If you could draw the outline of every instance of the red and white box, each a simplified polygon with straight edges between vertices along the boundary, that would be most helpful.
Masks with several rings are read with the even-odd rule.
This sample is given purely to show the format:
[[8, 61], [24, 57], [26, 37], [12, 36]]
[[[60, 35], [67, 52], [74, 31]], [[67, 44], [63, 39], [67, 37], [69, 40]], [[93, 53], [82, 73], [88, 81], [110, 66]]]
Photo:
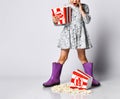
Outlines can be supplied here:
[[57, 8], [51, 9], [52, 11], [52, 16], [56, 16], [56, 15], [61, 19], [56, 23], [54, 24], [58, 25], [63, 25], [70, 24], [72, 20], [71, 16], [72, 18], [72, 8], [70, 7], [59, 7]]
[[74, 71], [73, 72], [71, 80], [70, 88], [76, 89], [75, 88], [82, 90], [85, 89], [85, 90], [91, 87], [93, 78], [89, 75], [81, 71], [81, 70], [78, 69]]

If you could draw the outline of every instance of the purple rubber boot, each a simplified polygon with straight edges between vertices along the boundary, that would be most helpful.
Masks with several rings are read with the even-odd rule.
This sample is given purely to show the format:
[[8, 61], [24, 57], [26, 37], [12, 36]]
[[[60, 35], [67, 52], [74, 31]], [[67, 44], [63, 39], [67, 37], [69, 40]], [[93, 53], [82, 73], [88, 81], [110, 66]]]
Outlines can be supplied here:
[[92, 86], [99, 86], [100, 85], [99, 81], [96, 80], [93, 76], [93, 63], [84, 63], [83, 65], [85, 73], [86, 73], [93, 77]]
[[52, 63], [52, 73], [50, 78], [47, 82], [43, 83], [44, 88], [45, 87], [49, 87], [60, 84], [60, 77], [63, 65], [62, 67], [62, 64], [58, 63], [54, 63], [56, 62]]

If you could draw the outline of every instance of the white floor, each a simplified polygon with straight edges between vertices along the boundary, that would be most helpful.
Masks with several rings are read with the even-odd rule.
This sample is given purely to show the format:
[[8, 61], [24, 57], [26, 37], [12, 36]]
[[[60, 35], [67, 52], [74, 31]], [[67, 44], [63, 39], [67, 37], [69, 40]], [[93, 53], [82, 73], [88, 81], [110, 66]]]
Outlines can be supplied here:
[[48, 78], [36, 77], [8, 77], [10, 78], [5, 77], [1, 77], [0, 80], [0, 99], [112, 99], [116, 98], [116, 99], [120, 97], [120, 84], [119, 86], [120, 80], [114, 79], [105, 81], [101, 81], [102, 85], [100, 87], [92, 88], [92, 93], [89, 95], [78, 95], [62, 94], [57, 94], [52, 92], [50, 88], [44, 88], [42, 85], [43, 81], [44, 81]]

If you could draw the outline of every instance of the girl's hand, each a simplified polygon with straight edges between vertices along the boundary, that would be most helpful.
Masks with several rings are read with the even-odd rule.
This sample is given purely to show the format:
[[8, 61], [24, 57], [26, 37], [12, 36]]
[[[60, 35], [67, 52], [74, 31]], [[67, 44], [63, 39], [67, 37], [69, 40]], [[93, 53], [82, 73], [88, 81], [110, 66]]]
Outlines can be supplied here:
[[53, 16], [52, 19], [54, 23], [57, 23], [60, 19], [57, 15], [55, 16]]

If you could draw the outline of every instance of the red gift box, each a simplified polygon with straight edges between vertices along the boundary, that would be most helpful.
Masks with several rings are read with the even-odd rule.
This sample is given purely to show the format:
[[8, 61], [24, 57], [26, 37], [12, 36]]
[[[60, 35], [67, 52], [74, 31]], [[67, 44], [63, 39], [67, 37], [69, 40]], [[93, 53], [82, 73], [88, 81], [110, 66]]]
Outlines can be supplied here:
[[71, 22], [72, 10], [70, 7], [64, 7], [58, 8], [60, 7], [52, 9], [51, 8], [52, 12], [52, 16], [53, 16], [57, 15], [60, 19], [57, 23], [54, 24], [58, 25], [62, 25], [69, 24]]
[[85, 89], [85, 90], [91, 87], [92, 81], [93, 78], [89, 75], [85, 73], [78, 69], [74, 71], [73, 72], [71, 80], [70, 88], [74, 88], [72, 89], [76, 88], [81, 89], [79, 90]]

